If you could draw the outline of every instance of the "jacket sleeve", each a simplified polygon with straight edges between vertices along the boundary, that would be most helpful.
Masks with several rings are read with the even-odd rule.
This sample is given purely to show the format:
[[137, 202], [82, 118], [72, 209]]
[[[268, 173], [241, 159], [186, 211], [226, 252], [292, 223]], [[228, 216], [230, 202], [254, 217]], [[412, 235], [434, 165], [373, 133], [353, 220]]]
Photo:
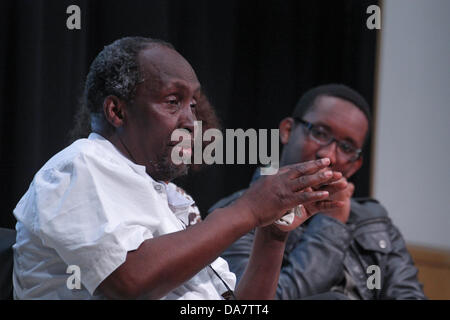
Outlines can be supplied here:
[[382, 286], [380, 294], [380, 299], [426, 299], [423, 290], [423, 286], [418, 280], [417, 275], [418, 271], [408, 251], [407, 250], [405, 242], [399, 230], [392, 224], [389, 233], [392, 249], [387, 258], [384, 280]]
[[276, 295], [278, 299], [300, 299], [309, 296], [330, 291], [331, 287], [341, 280], [343, 273], [343, 261], [347, 250], [351, 241], [351, 229], [337, 220], [322, 214], [316, 214], [312, 219], [297, 243], [294, 243], [291, 249], [286, 250]]
[[249, 260], [255, 235], [255, 230], [252, 231], [243, 236], [226, 249], [222, 254], [221, 257], [225, 259], [229, 266], [230, 271], [236, 274], [237, 283], [239, 282], [244, 272]]

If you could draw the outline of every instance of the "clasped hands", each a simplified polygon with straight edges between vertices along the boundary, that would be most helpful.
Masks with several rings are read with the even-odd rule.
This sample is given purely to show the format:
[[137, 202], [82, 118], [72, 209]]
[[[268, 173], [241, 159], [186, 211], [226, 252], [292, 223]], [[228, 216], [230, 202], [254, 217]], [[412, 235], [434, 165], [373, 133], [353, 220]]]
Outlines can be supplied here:
[[[329, 170], [330, 161], [327, 157], [323, 159], [290, 165], [280, 168], [276, 174], [263, 176], [254, 183], [250, 187], [238, 201], [244, 202], [257, 227], [262, 227], [272, 225], [284, 232], [292, 231], [317, 212], [323, 212], [345, 223], [348, 218], [350, 198], [355, 187], [345, 179], [340, 172]], [[302, 214], [300, 217], [296, 216], [290, 225], [281, 225], [273, 223], [297, 205], [301, 205]]]

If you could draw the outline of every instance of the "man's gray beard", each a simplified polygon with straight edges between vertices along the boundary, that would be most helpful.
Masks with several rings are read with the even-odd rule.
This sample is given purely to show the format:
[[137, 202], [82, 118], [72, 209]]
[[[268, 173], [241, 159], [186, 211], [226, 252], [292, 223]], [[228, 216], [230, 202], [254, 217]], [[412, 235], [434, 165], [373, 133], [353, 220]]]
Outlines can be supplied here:
[[174, 179], [188, 174], [188, 165], [184, 164], [177, 165], [173, 163], [169, 152], [169, 155], [161, 156], [156, 162], [151, 164], [152, 167], [150, 175], [154, 180], [161, 181], [166, 181], [168, 182], [174, 180]]

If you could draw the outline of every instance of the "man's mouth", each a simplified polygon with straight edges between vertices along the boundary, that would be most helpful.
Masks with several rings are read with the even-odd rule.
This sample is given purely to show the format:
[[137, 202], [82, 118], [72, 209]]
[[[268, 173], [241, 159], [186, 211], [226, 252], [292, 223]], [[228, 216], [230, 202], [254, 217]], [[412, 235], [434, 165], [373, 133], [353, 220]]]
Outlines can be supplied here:
[[189, 146], [183, 146], [177, 145], [172, 148], [177, 152], [183, 155], [183, 158], [188, 157], [190, 157], [192, 154], [192, 148]]
[[192, 147], [190, 143], [177, 142], [175, 143], [170, 143], [169, 146], [172, 150], [172, 152], [174, 152], [182, 157], [182, 158], [187, 159], [191, 157], [192, 155]]

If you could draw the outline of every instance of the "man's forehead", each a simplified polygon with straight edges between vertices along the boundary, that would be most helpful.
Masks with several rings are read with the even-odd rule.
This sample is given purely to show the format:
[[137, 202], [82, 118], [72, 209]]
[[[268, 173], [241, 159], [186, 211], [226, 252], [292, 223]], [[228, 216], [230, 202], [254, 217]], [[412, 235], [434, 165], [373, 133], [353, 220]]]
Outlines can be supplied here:
[[329, 96], [320, 96], [315, 100], [314, 104], [305, 114], [305, 120], [328, 126], [334, 129], [338, 130], [347, 135], [354, 140], [359, 140], [363, 141], [368, 128], [368, 121], [364, 113], [356, 105], [349, 101], [341, 98]]
[[172, 49], [161, 45], [151, 45], [139, 53], [139, 62], [142, 74], [145, 80], [162, 81], [162, 80], [175, 79], [192, 83], [198, 83], [198, 80], [194, 71], [190, 65], [179, 53]]

